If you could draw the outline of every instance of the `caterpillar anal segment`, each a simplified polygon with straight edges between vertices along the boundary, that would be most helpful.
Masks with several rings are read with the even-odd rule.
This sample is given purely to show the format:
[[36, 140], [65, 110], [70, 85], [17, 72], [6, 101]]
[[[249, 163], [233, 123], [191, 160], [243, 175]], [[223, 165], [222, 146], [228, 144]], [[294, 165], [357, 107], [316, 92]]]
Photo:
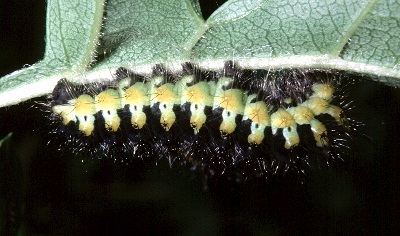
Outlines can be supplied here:
[[[280, 106], [270, 104], [267, 98], [268, 94], [259, 95], [254, 89], [237, 86], [234, 76], [223, 76], [210, 80], [202, 80], [190, 73], [173, 80], [160, 76], [138, 80], [128, 77], [120, 79], [111, 86], [106, 87], [97, 93], [90, 94], [90, 90], [82, 90], [81, 94], [66, 101], [58, 102], [52, 108], [53, 113], [61, 117], [64, 125], [75, 123], [81, 135], [88, 137], [95, 135], [96, 124], [102, 124], [106, 132], [113, 133], [125, 128], [126, 117], [129, 117], [129, 126], [138, 132], [143, 132], [144, 128], [158, 126], [166, 133], [190, 127], [192, 133], [183, 135], [193, 137], [201, 135], [214, 135], [214, 127], [218, 127], [219, 136], [211, 139], [226, 139], [231, 136], [244, 137], [249, 148], [261, 145], [270, 145], [271, 140], [280, 135], [284, 140], [283, 149], [290, 150], [302, 144], [303, 137], [298, 127], [307, 127], [314, 140], [314, 145], [318, 147], [325, 147], [330, 143], [327, 126], [317, 118], [323, 114], [328, 115], [340, 125], [345, 124], [347, 119], [340, 107], [331, 104], [335, 90], [334, 86], [329, 82], [320, 81], [316, 82], [309, 87], [302, 100], [289, 96], [283, 99]], [[208, 130], [202, 134], [202, 130]]]

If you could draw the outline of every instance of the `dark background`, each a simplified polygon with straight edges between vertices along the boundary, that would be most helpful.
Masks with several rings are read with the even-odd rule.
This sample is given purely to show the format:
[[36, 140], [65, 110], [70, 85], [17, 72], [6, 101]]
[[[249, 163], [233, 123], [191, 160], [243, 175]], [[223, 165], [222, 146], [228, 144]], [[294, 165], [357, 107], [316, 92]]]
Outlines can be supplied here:
[[[303, 184], [293, 180], [290, 175], [277, 178], [251, 180], [237, 184], [223, 181], [212, 184], [205, 192], [202, 177], [184, 167], [170, 168], [166, 160], [150, 165], [136, 163], [126, 166], [105, 160], [92, 160], [86, 157], [77, 157], [58, 151], [56, 146], [47, 143], [51, 140], [49, 120], [33, 101], [15, 106], [0, 109], [0, 138], [13, 131], [14, 137], [7, 145], [0, 164], [1, 210], [0, 221], [1, 227], [0, 235], [12, 234], [19, 231], [25, 234], [38, 235], [71, 234], [120, 234], [136, 232], [143, 234], [158, 233], [192, 235], [240, 234], [245, 235], [289, 235], [297, 233], [315, 235], [328, 234], [356, 234], [373, 235], [386, 233], [394, 234], [396, 230], [398, 179], [400, 129], [398, 119], [400, 112], [400, 90], [371, 81], [361, 82], [362, 77], [353, 77], [357, 82], [348, 95], [355, 107], [350, 115], [366, 125], [359, 131], [371, 139], [358, 136], [351, 148], [352, 158], [348, 159], [339, 167], [326, 170], [313, 170], [308, 173]], [[0, 48], [0, 76], [5, 75], [27, 64], [32, 64], [43, 57], [45, 28], [45, 1], [4, 1], [0, 2], [0, 23], [2, 38]], [[203, 0], [202, 7], [205, 17], [223, 2]], [[46, 101], [42, 98], [35, 101]]]

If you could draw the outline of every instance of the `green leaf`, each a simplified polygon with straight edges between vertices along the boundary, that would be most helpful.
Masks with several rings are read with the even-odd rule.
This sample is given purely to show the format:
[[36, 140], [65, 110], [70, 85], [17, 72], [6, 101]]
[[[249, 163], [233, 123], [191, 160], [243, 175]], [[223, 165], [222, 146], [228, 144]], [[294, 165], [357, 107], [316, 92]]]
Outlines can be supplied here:
[[52, 90], [59, 79], [64, 77], [69, 78], [81, 73], [86, 69], [95, 54], [95, 50], [99, 37], [104, 11], [104, 1], [100, 0], [86, 1], [78, 1], [72, 0], [62, 1], [50, 0], [47, 5], [46, 46], [45, 55], [43, 60], [31, 66], [12, 73], [0, 79], [0, 107], [19, 103], [28, 99], [48, 94]]
[[[400, 69], [400, 4], [398, 1], [391, 0], [387, 1], [380, 1], [369, 13], [365, 20], [359, 26], [351, 37], [351, 41], [342, 52], [342, 59], [349, 61], [355, 61], [388, 68], [398, 73]], [[396, 76], [397, 80], [386, 82], [399, 85], [398, 76]]]
[[[190, 60], [191, 48], [203, 33], [202, 28], [206, 27], [200, 12], [200, 8], [197, 0], [155, 0], [149, 1], [133, 0], [129, 1], [121, 0], [113, 0], [108, 2], [107, 9], [107, 19], [104, 26], [104, 36], [99, 51], [104, 51], [107, 57], [97, 65], [96, 70], [112, 68], [123, 66], [131, 68], [143, 65], [149, 68], [157, 63], [174, 62], [182, 62]], [[110, 56], [106, 53], [110, 51]]]
[[[251, 1], [233, 0], [216, 11], [207, 21], [210, 28], [199, 41], [193, 49], [193, 59], [205, 67], [214, 68], [227, 58], [235, 58], [238, 64], [247, 68], [302, 68], [306, 67], [337, 69], [372, 75], [374, 79], [393, 85], [399, 85], [400, 71], [399, 63], [400, 57], [400, 3], [393, 1], [362, 0], [320, 1], [311, 1], [305, 0], [292, 2], [288, 1]], [[241, 7], [239, 12], [235, 8], [239, 3]]]
[[[30, 67], [3, 77], [0, 81], [0, 106], [6, 106], [49, 93], [59, 79], [64, 77], [79, 83], [85, 82], [111, 80], [116, 68], [123, 66], [138, 73], [150, 73], [153, 65], [157, 63], [165, 63], [173, 70], [180, 70], [180, 63], [190, 60], [204, 68], [221, 69], [224, 61], [233, 59], [243, 68], [315, 68], [338, 69], [361, 74], [366, 74], [373, 79], [395, 86], [400, 85], [399, 61], [400, 57], [400, 3], [393, 0], [358, 0], [320, 1], [300, 0], [296, 1], [262, 0], [231, 0], [221, 6], [206, 22], [202, 18], [198, 0], [109, 0], [105, 8], [103, 1], [86, 1], [74, 0], [64, 1], [48, 0], [47, 30], [45, 59]], [[101, 34], [99, 34], [104, 12], [104, 20]]]

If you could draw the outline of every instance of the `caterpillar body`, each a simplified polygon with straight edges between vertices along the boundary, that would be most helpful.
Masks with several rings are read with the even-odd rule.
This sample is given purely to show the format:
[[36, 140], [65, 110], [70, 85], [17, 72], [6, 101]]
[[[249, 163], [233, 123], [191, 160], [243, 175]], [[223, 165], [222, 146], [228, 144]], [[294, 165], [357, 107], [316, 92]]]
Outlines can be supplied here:
[[213, 175], [217, 174], [232, 173], [237, 176], [248, 176], [254, 173], [258, 176], [290, 169], [301, 172], [313, 162], [326, 163], [339, 156], [337, 147], [345, 146], [344, 142], [350, 133], [350, 123], [335, 94], [336, 88], [341, 82], [332, 76], [316, 71], [282, 71], [273, 73], [265, 70], [246, 70], [238, 68], [231, 61], [226, 63], [224, 70], [219, 72], [203, 71], [188, 63], [183, 64], [183, 73], [173, 73], [167, 70], [161, 65], [156, 65], [151, 76], [138, 75], [120, 67], [115, 74], [116, 79], [108, 82], [75, 85], [64, 79], [60, 80], [51, 96], [51, 113], [61, 123], [55, 131], [63, 134], [76, 151], [88, 150], [92, 153], [101, 153], [107, 156], [124, 154], [136, 158], [148, 159], [154, 157], [166, 157], [172, 160], [178, 159], [206, 170]]

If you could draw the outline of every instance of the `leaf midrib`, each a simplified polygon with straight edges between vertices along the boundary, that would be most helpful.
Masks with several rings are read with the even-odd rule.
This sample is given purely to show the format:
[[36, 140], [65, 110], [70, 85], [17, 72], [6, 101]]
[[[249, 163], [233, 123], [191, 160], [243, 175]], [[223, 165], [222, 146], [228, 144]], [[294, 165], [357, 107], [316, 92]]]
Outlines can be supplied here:
[[368, 2], [363, 9], [356, 19], [352, 21], [348, 28], [343, 35], [342, 40], [336, 45], [338, 46], [333, 48], [331, 53], [329, 53], [333, 56], [339, 57], [339, 56], [346, 45], [354, 34], [359, 28], [360, 26], [364, 21], [373, 8], [379, 1], [380, 0], [369, 0]]

